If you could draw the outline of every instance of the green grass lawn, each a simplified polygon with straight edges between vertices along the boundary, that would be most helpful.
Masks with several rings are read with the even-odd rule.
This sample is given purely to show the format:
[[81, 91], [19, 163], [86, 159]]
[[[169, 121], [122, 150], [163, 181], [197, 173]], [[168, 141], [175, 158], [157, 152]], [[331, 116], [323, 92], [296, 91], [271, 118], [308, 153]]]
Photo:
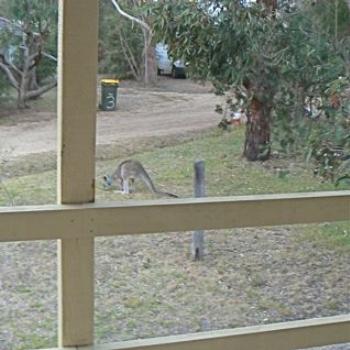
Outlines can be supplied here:
[[[206, 135], [193, 141], [174, 146], [165, 147], [142, 153], [135, 154], [132, 157], [141, 161], [152, 177], [156, 185], [160, 189], [176, 193], [181, 197], [191, 197], [193, 192], [193, 164], [195, 160], [201, 159], [205, 161], [206, 167], [207, 196], [223, 196], [302, 192], [335, 190], [334, 184], [324, 182], [312, 175], [312, 169], [306, 166], [303, 162], [282, 156], [276, 157], [265, 163], [245, 161], [241, 156], [244, 133], [243, 127], [230, 132], [213, 131], [210, 135]], [[55, 203], [56, 199], [56, 171], [50, 171], [24, 176], [11, 178], [3, 182], [6, 187], [8, 194], [0, 187], [0, 205], [8, 205], [10, 196], [16, 205], [27, 205]], [[113, 171], [121, 159], [110, 160], [98, 162], [96, 166], [97, 180], [97, 199], [105, 201], [135, 199], [148, 199], [153, 197], [141, 184], [136, 183], [137, 192], [129, 196], [124, 196], [112, 190], [108, 191], [103, 190], [101, 180], [103, 175]], [[337, 241], [350, 243], [350, 230], [348, 222], [343, 224], [328, 224], [323, 226], [322, 230], [318, 230], [323, 236], [328, 234], [337, 237]], [[345, 185], [338, 189], [346, 189]]]
[[[141, 161], [153, 176], [156, 183], [161, 184], [172, 190], [182, 197], [192, 197], [193, 167], [194, 160], [203, 159], [206, 164], [206, 175], [208, 196], [222, 196], [298, 192], [334, 190], [334, 185], [329, 183], [322, 183], [319, 179], [312, 176], [312, 169], [308, 169], [303, 163], [290, 159], [274, 159], [265, 163], [245, 161], [242, 157], [243, 129], [239, 129], [229, 133], [215, 132], [211, 135], [200, 138], [192, 142], [138, 154], [132, 157]], [[97, 171], [98, 176], [111, 171], [116, 167], [118, 160], [113, 160], [98, 164]], [[105, 198], [122, 198], [99, 192], [98, 196]]]

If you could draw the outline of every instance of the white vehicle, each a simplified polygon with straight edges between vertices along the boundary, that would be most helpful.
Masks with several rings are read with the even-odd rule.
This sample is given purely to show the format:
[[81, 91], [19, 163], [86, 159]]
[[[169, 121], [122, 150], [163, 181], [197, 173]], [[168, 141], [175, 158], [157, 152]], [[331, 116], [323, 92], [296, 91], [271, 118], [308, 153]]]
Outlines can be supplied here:
[[177, 60], [173, 61], [168, 55], [167, 45], [160, 43], [156, 44], [155, 52], [157, 64], [158, 75], [167, 74], [172, 75], [173, 78], [186, 77], [186, 66], [183, 60]]

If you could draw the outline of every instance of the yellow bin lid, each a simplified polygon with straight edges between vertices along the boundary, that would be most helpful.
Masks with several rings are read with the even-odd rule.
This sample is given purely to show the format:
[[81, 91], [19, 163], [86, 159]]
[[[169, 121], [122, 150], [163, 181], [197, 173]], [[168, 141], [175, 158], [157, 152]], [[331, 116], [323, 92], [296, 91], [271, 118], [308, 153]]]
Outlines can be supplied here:
[[114, 85], [119, 84], [119, 80], [117, 79], [102, 79], [101, 81], [103, 84], [107, 84]]

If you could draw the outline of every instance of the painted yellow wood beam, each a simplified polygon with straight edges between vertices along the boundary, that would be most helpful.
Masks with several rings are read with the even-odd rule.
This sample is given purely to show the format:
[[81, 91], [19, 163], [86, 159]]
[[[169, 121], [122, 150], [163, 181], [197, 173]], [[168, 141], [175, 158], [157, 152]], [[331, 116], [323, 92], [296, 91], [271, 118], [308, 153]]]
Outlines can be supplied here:
[[[350, 315], [339, 316], [304, 320], [234, 329], [221, 330], [182, 335], [172, 336], [159, 338], [145, 339], [85, 347], [70, 348], [70, 350], [170, 350], [268, 350], [292, 350], [350, 342]], [[49, 350], [69, 350], [67, 349], [46, 349]]]
[[[70, 204], [94, 202], [95, 192], [95, 150], [96, 128], [96, 89], [97, 67], [98, 29], [98, 17], [99, 9], [97, 0], [59, 0], [59, 52], [58, 113], [58, 203], [63, 204]], [[59, 346], [87, 345], [93, 343], [94, 297], [94, 240], [90, 235], [83, 236], [82, 226], [78, 228], [78, 237], [71, 235], [57, 238], [63, 238], [58, 244], [59, 327]], [[48, 223], [49, 218], [43, 218], [43, 222]]]
[[340, 192], [326, 192], [248, 196], [236, 197], [175, 199], [169, 200], [113, 202], [107, 204], [95, 203], [91, 204], [4, 208], [0, 209], [0, 241], [17, 241], [58, 239], [89, 238], [100, 236], [181, 231], [200, 229], [218, 229], [310, 223], [315, 223], [350, 220], [350, 190]]

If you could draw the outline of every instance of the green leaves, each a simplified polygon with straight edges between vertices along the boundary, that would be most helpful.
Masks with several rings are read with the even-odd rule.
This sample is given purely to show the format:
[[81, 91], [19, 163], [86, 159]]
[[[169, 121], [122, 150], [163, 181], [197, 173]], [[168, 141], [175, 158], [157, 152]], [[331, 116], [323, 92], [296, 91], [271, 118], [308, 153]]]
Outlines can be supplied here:
[[[273, 128], [273, 140], [275, 147], [280, 147], [287, 152], [302, 152], [306, 148], [310, 158], [317, 162], [320, 174], [332, 179], [342, 162], [327, 147], [341, 148], [347, 153], [348, 141], [345, 124], [349, 117], [349, 110], [342, 98], [341, 107], [332, 104], [332, 98], [339, 97], [350, 82], [345, 79], [342, 84], [338, 76], [349, 76], [350, 26], [349, 9], [344, 7], [344, 0], [336, 0], [339, 6], [335, 8], [335, 2], [324, 0], [317, 1], [317, 6], [305, 5], [290, 6], [288, 1], [282, 2], [274, 19], [259, 3], [243, 7], [239, 1], [225, 0], [210, 1], [200, 0], [195, 1], [181, 0], [156, 2], [152, 5], [155, 21], [154, 30], [159, 39], [169, 44], [174, 57], [183, 57], [189, 64], [189, 69], [192, 76], [204, 80], [210, 80], [220, 94], [240, 90], [246, 92], [238, 97], [247, 106], [252, 95], [257, 96], [267, 107], [272, 106]], [[311, 114], [316, 119], [310, 119], [305, 112], [307, 99], [312, 100], [323, 100], [319, 110], [314, 108]], [[334, 41], [335, 17], [338, 21], [338, 41]]]
[[[119, 15], [117, 11], [112, 6], [110, 0], [100, 1], [100, 32], [99, 37], [100, 53], [99, 57], [100, 63], [100, 72], [111, 74], [123, 79], [132, 77], [138, 79], [142, 79], [143, 63], [144, 65], [143, 56], [144, 39], [140, 25], [135, 24], [131, 21]], [[148, 15], [148, 5], [140, 6], [135, 2], [127, 0], [119, 0], [118, 2], [124, 11], [134, 16]]]

